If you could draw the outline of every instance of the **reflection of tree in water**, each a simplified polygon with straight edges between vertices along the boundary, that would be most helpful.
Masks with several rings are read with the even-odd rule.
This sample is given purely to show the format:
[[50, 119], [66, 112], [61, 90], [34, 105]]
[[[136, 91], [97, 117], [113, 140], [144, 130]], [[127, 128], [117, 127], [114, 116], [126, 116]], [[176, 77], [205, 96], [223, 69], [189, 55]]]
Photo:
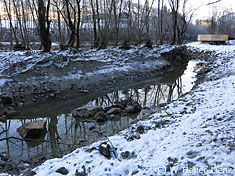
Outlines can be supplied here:
[[160, 104], [170, 103], [170, 102], [179, 97], [183, 94], [182, 89], [182, 80], [180, 76], [179, 78], [172, 83], [164, 84], [157, 84], [140, 89], [130, 89], [118, 91], [116, 91], [100, 97], [95, 100], [88, 103], [87, 106], [90, 107], [97, 105], [105, 107], [108, 106], [112, 105], [116, 102], [122, 98], [124, 99], [130, 97], [131, 97], [136, 101], [140, 103], [141, 103], [142, 107], [151, 106], [156, 106]]
[[[116, 91], [100, 97], [88, 103], [86, 106], [90, 107], [99, 105], [104, 107], [112, 105], [116, 102], [122, 98], [123, 99], [130, 97], [139, 102], [144, 107], [151, 105], [152, 106], [156, 106], [163, 103], [168, 103], [174, 99], [175, 99], [182, 95], [182, 82], [181, 77], [174, 82], [170, 84], [158, 84], [144, 88], [140, 89], [131, 89]], [[120, 117], [121, 119], [114, 120], [108, 121], [102, 124], [96, 123], [95, 121], [91, 121], [87, 122], [80, 119], [76, 119], [72, 118], [71, 125], [70, 127], [65, 127], [65, 129], [69, 129], [74, 127], [74, 133], [69, 134], [66, 138], [72, 138], [73, 145], [75, 145], [81, 141], [88, 141], [92, 142], [98, 140], [100, 136], [100, 134], [111, 135], [116, 133], [122, 129], [126, 128], [130, 126], [131, 122], [135, 121], [135, 118], [131, 120], [129, 117], [123, 116], [125, 117]], [[92, 127], [92, 128], [96, 130], [88, 130]]]
[[61, 117], [59, 115], [58, 117], [50, 118], [49, 121], [48, 129], [49, 133], [48, 138], [50, 142], [51, 149], [51, 153], [53, 157], [57, 157], [58, 155], [62, 153], [59, 145], [58, 144], [60, 137], [59, 135], [57, 126], [58, 120], [57, 118]]
[[[100, 139], [101, 136], [107, 136], [112, 135], [123, 129], [128, 128], [132, 123], [136, 121], [136, 115], [132, 118], [125, 116], [100, 124], [94, 121], [85, 121], [81, 119], [72, 118], [71, 114], [62, 114], [62, 115], [51, 117], [47, 119], [48, 132], [44, 144], [43, 140], [33, 146], [25, 145], [25, 141], [18, 141], [7, 139], [6, 143], [9, 156], [11, 156], [11, 153], [10, 149], [12, 145], [16, 145], [12, 148], [17, 148], [18, 152], [18, 157], [24, 156], [27, 152], [28, 157], [37, 156], [48, 156], [57, 157], [61, 156], [66, 153], [70, 152], [79, 146], [91, 143]], [[139, 89], [131, 89], [116, 91], [100, 97], [88, 103], [86, 106], [90, 107], [99, 105], [104, 107], [112, 105], [118, 100], [127, 98], [132, 97], [136, 101], [140, 102], [142, 107], [151, 106], [156, 106], [160, 104], [167, 103], [177, 98], [182, 95], [182, 80], [183, 79], [179, 78], [172, 83], [164, 84], [157, 84], [143, 88]], [[8, 131], [11, 125], [11, 120], [7, 120], [3, 129], [7, 131], [1, 135], [5, 134], [5, 138], [9, 138]], [[37, 119], [25, 120], [20, 120], [20, 123], [23, 124], [29, 121], [33, 121]]]

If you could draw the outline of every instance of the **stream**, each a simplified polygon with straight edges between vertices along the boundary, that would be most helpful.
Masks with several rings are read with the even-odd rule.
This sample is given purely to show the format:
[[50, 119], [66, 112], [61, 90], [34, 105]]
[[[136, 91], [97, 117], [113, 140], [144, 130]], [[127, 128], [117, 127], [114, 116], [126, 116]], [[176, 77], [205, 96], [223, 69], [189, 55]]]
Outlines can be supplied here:
[[[163, 106], [177, 99], [184, 94], [190, 91], [195, 84], [197, 71], [200, 69], [197, 61], [189, 61], [187, 68], [183, 68], [167, 74], [163, 77], [147, 80], [143, 82], [130, 85], [121, 90], [114, 90], [110, 92], [102, 92], [76, 97], [66, 100], [46, 103], [30, 107], [23, 107], [19, 109], [20, 114], [11, 119], [9, 119], [4, 123], [0, 123], [0, 156], [6, 155], [9, 160], [17, 163], [21, 162], [28, 163], [31, 165], [36, 165], [49, 158], [61, 157], [66, 154], [71, 152], [78, 147], [85, 146], [93, 142], [103, 139], [108, 136], [116, 134], [120, 131], [129, 127], [134, 123], [146, 119], [149, 115], [155, 111], [158, 111], [159, 107]], [[134, 100], [139, 102], [142, 107], [142, 111], [137, 114], [121, 116], [105, 122], [99, 123], [94, 120], [90, 119], [83, 120], [72, 117], [71, 113], [75, 108], [84, 106], [87, 107], [93, 107], [98, 105], [105, 107], [112, 105], [115, 101], [126, 98], [132, 96]], [[42, 119], [47, 121], [47, 132], [40, 139], [23, 141], [21, 137], [16, 130], [24, 123]]]

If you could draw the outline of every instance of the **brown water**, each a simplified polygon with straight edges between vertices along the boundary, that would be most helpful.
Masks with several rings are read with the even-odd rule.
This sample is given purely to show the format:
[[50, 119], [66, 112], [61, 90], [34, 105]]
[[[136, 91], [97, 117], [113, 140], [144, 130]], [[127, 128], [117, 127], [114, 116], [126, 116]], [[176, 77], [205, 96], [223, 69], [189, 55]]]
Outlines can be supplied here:
[[[150, 108], [158, 109], [159, 106], [166, 104], [178, 98], [192, 89], [195, 81], [197, 62], [191, 60], [188, 64], [187, 69], [184, 68], [168, 74], [163, 77], [145, 81], [143, 82], [130, 85], [122, 90], [118, 90], [111, 92], [102, 92], [73, 98], [73, 99], [56, 102], [51, 102], [47, 104], [38, 105], [33, 107], [22, 108], [20, 114], [13, 119], [8, 119], [6, 123], [0, 123], [0, 153], [6, 153], [12, 160], [19, 161], [27, 161], [31, 163], [40, 161], [43, 158], [47, 158], [60, 157], [78, 147], [83, 146], [98, 140], [117, 133], [122, 130], [127, 128], [132, 124], [147, 117], [152, 112]], [[80, 120], [72, 117], [71, 113], [73, 109], [83, 106], [91, 107], [96, 105], [100, 105], [104, 107], [112, 105], [115, 101], [132, 96], [144, 108], [139, 114], [129, 115], [125, 115], [117, 117], [104, 123], [98, 123], [93, 120]], [[31, 121], [39, 120], [44, 118], [47, 122], [47, 133], [39, 139], [35, 140], [27, 141], [22, 140], [16, 129], [25, 123]]]

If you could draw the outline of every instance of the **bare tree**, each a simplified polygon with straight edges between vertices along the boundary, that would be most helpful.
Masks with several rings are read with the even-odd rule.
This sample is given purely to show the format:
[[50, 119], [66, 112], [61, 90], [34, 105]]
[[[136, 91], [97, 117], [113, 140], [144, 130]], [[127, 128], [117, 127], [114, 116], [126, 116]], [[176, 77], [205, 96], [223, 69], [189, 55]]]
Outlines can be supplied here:
[[90, 1], [92, 12], [93, 27], [94, 42], [93, 47], [98, 47], [99, 44], [97, 34], [97, 25], [96, 20], [97, 22], [96, 18], [97, 19], [95, 10], [93, 0], [90, 0]]
[[[113, 44], [118, 45], [121, 40], [133, 43], [137, 45], [142, 43], [145, 40], [150, 41], [155, 33], [157, 43], [163, 44], [166, 40], [170, 41], [168, 35], [171, 31], [172, 44], [182, 43], [192, 16], [192, 11], [188, 11], [188, 0], [139, 0], [135, 1], [131, 0], [0, 0], [0, 3], [4, 4], [6, 11], [8, 21], [7, 22], [9, 30], [9, 38], [12, 38], [11, 43], [16, 42], [17, 45], [21, 43], [29, 48], [31, 42], [41, 40], [41, 45], [45, 51], [49, 51], [51, 47], [51, 42], [59, 42], [63, 48], [72, 47], [79, 48], [82, 44], [87, 42], [91, 43], [93, 47], [100, 48], [105, 48], [109, 44]], [[171, 20], [169, 16], [170, 13], [165, 3], [169, 3], [171, 12]], [[153, 5], [157, 3], [156, 7]]]
[[171, 10], [172, 15], [173, 27], [172, 29], [173, 31], [172, 41], [171, 44], [177, 44], [177, 40], [178, 32], [177, 28], [178, 24], [178, 18], [179, 10], [180, 0], [168, 0]]
[[188, 5], [189, 0], [183, 0], [182, 14], [180, 15], [180, 19], [182, 24], [178, 25], [177, 28], [178, 39], [177, 43], [180, 44], [182, 44], [185, 37], [186, 32], [194, 14], [199, 7], [200, 6], [193, 8], [187, 8], [186, 10], [187, 3]]
[[132, 0], [128, 0], [128, 36], [127, 41], [130, 42], [131, 38], [132, 24], [132, 12], [131, 8], [132, 4]]
[[79, 48], [80, 46], [80, 31], [81, 17], [81, 4], [80, 6], [81, 0], [76, 0], [77, 4], [78, 17], [77, 28], [76, 37], [77, 39], [76, 48]]
[[[69, 1], [70, 0], [65, 0], [66, 12], [67, 12], [66, 16], [67, 14], [67, 23], [69, 28], [71, 32], [70, 37], [68, 42], [68, 46], [73, 47], [75, 42], [76, 28], [75, 23], [76, 25], [76, 12], [73, 6], [71, 5]], [[70, 9], [73, 11], [74, 20], [72, 21]], [[71, 8], [70, 8], [70, 4], [71, 6]]]
[[123, 0], [120, 0], [119, 8], [118, 9], [119, 9], [117, 13], [117, 9], [116, 3], [114, 0], [113, 5], [114, 19], [115, 23], [114, 27], [115, 31], [115, 45], [119, 44], [118, 43], [119, 30], [121, 18], [122, 11], [123, 7], [122, 8], [123, 4]]
[[44, 1], [42, 0], [38, 0], [38, 19], [40, 35], [41, 40], [41, 44], [43, 47], [43, 51], [45, 52], [49, 52], [51, 49], [51, 43], [50, 34], [49, 29], [50, 31], [50, 26], [51, 20], [50, 22], [49, 18], [50, 0], [48, 0], [47, 7], [44, 6]]
[[[15, 29], [13, 26], [12, 19], [11, 11], [10, 0], [9, 1], [9, 6], [6, 0], [3, 0], [7, 13], [10, 24], [11, 34], [13, 33], [14, 34], [14, 38], [17, 46], [19, 42], [18, 41], [18, 40]], [[11, 46], [12, 44], [12, 40], [11, 41]], [[10, 38], [12, 39], [12, 37]]]
[[[182, 4], [180, 0], [168, 0], [169, 4], [170, 5], [173, 19], [172, 32], [173, 30], [172, 40], [171, 44], [182, 44], [189, 24], [190, 23], [195, 12], [199, 7], [193, 8], [187, 8], [185, 7], [189, 4], [189, 0], [183, 0]], [[180, 5], [182, 5], [182, 13], [180, 13]]]
[[212, 12], [212, 16], [210, 22], [210, 26], [209, 24], [208, 30], [210, 34], [215, 34], [217, 30], [217, 22], [218, 14], [218, 10], [216, 6], [214, 6]]
[[235, 37], [234, 31], [235, 27], [235, 18], [233, 14], [234, 14], [232, 9], [228, 8], [224, 8], [222, 11], [222, 16], [217, 19], [218, 31], [219, 33], [224, 34], [228, 34], [230, 39], [234, 39]]
[[160, 43], [161, 44], [163, 44], [163, 8], [164, 0], [158, 0], [158, 18], [157, 16], [158, 21], [157, 25], [158, 27], [158, 35]]

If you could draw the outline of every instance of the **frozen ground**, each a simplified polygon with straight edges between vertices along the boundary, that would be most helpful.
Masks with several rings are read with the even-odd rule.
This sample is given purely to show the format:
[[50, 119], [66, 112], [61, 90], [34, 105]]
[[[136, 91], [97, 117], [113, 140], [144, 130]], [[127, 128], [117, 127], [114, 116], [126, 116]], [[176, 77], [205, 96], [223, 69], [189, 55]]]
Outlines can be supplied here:
[[234, 108], [235, 96], [235, 45], [218, 46], [204, 45], [195, 43], [187, 45], [194, 50], [211, 51], [215, 59], [207, 61], [204, 66], [212, 68], [205, 76], [204, 82], [185, 96], [163, 108], [161, 113], [155, 113], [150, 120], [140, 122], [117, 135], [104, 139], [113, 150], [111, 160], [100, 154], [99, 150], [100, 141], [84, 148], [79, 148], [72, 153], [61, 158], [49, 160], [33, 170], [38, 176], [51, 175], [56, 176], [62, 175], [56, 171], [62, 167], [69, 172], [67, 175], [83, 174], [92, 175], [171, 175], [235, 175], [235, 155], [234, 151], [235, 147], [235, 125], [234, 120], [235, 112]]
[[[130, 50], [124, 50], [117, 48], [110, 48], [102, 50], [94, 50], [84, 51], [72, 49], [65, 51], [53, 51], [49, 53], [44, 53], [40, 51], [18, 51], [14, 52], [10, 51], [2, 51], [0, 54], [0, 95], [9, 95], [9, 97], [14, 99], [16, 105], [19, 104], [29, 104], [43, 102], [53, 99], [64, 99], [82, 93], [89, 93], [117, 88], [138, 81], [152, 78], [153, 76], [160, 75], [174, 69], [175, 64], [186, 65], [188, 61], [187, 51], [185, 47], [164, 46], [154, 47], [152, 50], [145, 47], [137, 47], [133, 46]], [[174, 54], [178, 56], [176, 60]]]

